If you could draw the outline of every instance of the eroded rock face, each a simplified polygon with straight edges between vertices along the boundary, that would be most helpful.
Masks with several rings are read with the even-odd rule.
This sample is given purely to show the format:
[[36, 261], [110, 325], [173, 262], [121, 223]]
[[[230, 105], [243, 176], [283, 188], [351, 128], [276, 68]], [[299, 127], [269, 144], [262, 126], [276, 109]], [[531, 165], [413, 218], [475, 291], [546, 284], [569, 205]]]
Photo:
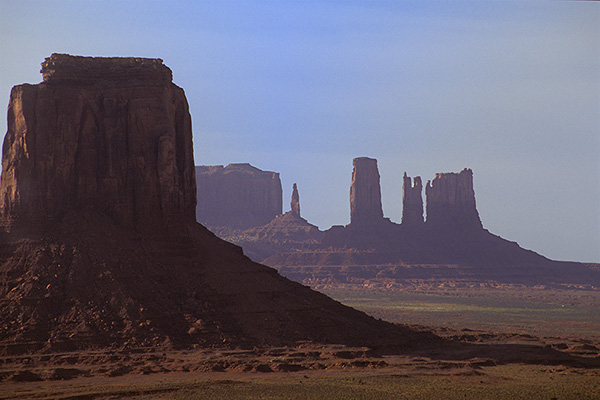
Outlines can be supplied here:
[[160, 59], [98, 58], [54, 54], [42, 64], [43, 83], [35, 85], [26, 84], [13, 87], [8, 110], [8, 128], [3, 149], [0, 199], [4, 221], [11, 227], [16, 220], [47, 222], [73, 209], [91, 208], [106, 213], [121, 224], [132, 225], [167, 220], [175, 216], [193, 219], [196, 204], [191, 125], [187, 102], [183, 90], [172, 83], [170, 70]]
[[422, 184], [420, 176], [415, 177], [413, 184], [411, 177], [408, 177], [405, 171], [403, 179], [403, 201], [402, 224], [406, 226], [418, 226], [424, 223], [423, 213]]
[[263, 171], [246, 163], [230, 164], [225, 167], [221, 166], [196, 166], [196, 177], [198, 202], [196, 214], [199, 222], [210, 228], [225, 227], [236, 229], [247, 229], [264, 225], [268, 223], [282, 213], [282, 188], [279, 173], [268, 171]]
[[438, 173], [432, 181], [428, 181], [426, 186], [427, 218], [427, 224], [430, 226], [436, 226], [441, 228], [478, 229], [483, 228], [477, 211], [475, 201], [475, 196], [473, 186], [473, 175], [472, 170], [466, 168], [458, 173]]
[[352, 181], [350, 191], [350, 201], [351, 225], [361, 225], [377, 223], [383, 220], [383, 213], [381, 200], [380, 181], [380, 177], [377, 166], [377, 160], [365, 157], [362, 157], [353, 159], [353, 166]]

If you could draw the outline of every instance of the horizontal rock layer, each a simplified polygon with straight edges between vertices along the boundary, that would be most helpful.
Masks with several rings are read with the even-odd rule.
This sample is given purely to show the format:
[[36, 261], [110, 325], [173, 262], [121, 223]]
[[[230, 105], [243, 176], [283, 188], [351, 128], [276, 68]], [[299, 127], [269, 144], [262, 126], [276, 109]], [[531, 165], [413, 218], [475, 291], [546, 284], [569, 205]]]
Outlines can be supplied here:
[[172, 71], [159, 59], [107, 57], [83, 57], [55, 53], [43, 62], [41, 71], [44, 83], [66, 85], [91, 85], [98, 84], [102, 85], [135, 86], [139, 85], [146, 86], [166, 85], [172, 82]]

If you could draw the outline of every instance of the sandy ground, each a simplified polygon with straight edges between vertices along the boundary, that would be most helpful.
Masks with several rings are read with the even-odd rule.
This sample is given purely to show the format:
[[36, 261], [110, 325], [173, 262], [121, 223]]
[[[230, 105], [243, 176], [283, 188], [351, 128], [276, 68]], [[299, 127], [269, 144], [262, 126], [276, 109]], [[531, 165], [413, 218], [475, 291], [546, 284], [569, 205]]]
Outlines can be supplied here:
[[[0, 399], [195, 399], [257, 398], [320, 399], [324, 398], [357, 399], [436, 398], [453, 399], [457, 398], [600, 399], [600, 343], [556, 338], [550, 340], [524, 335], [495, 335], [473, 330], [451, 331], [446, 329], [436, 332], [456, 342], [486, 348], [483, 358], [473, 355], [460, 356], [458, 351], [448, 353], [411, 351], [411, 355], [385, 355], [367, 348], [350, 348], [332, 345], [323, 346], [303, 342], [296, 347], [249, 349], [202, 349], [182, 351], [158, 352], [147, 349], [140, 349], [3, 357], [0, 372]], [[516, 353], [530, 351], [532, 347], [547, 352], [545, 358], [520, 356]], [[524, 362], [505, 362], [499, 352], [515, 352], [516, 358], [523, 358]], [[552, 358], [554, 353], [565, 357]]]
[[[600, 399], [600, 334], [593, 335], [597, 317], [598, 293], [586, 291], [528, 290], [520, 288], [498, 290], [480, 289], [442, 291], [438, 288], [433, 294], [430, 290], [372, 294], [350, 290], [334, 292], [338, 299], [380, 316], [425, 323], [429, 326], [411, 325], [416, 330], [430, 330], [447, 341], [436, 348], [388, 349], [348, 348], [343, 346], [300, 343], [293, 347], [240, 349], [228, 348], [169, 350], [146, 348], [128, 348], [67, 353], [0, 356], [0, 399], [362, 399]], [[532, 320], [532, 313], [540, 316]]]

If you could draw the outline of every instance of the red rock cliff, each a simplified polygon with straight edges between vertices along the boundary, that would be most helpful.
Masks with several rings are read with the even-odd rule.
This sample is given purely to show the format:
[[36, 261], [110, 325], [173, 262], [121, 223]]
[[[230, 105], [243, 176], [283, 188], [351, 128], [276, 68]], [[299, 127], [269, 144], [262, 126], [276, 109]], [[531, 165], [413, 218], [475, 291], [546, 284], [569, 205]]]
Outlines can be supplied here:
[[91, 208], [109, 215], [121, 224], [136, 225], [154, 220], [164, 221], [176, 215], [193, 220], [196, 201], [192, 143], [191, 120], [184, 91], [171, 82], [172, 72], [160, 59], [80, 57], [53, 53], [42, 65], [43, 83], [35, 85], [24, 84], [14, 87], [11, 93], [8, 114], [8, 128], [3, 149], [0, 201], [4, 220], [10, 226], [16, 221], [49, 221], [74, 208]]

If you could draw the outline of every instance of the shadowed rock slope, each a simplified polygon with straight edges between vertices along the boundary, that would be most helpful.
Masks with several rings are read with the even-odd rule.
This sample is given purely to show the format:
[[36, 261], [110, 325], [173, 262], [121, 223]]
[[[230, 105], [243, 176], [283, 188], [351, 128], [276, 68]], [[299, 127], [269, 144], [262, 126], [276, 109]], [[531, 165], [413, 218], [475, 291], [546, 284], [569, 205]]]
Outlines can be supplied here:
[[183, 90], [171, 82], [171, 71], [157, 59], [105, 58], [77, 57], [55, 54], [42, 63], [43, 82], [37, 85], [21, 85], [13, 88], [9, 108], [8, 129], [3, 148], [0, 193], [0, 352], [9, 353], [44, 350], [57, 351], [110, 346], [273, 345], [290, 344], [300, 340], [357, 345], [389, 344], [400, 346], [436, 339], [433, 335], [417, 333], [370, 317], [279, 275], [275, 270], [252, 262], [238, 247], [219, 239], [195, 221], [196, 197], [190, 116]]

